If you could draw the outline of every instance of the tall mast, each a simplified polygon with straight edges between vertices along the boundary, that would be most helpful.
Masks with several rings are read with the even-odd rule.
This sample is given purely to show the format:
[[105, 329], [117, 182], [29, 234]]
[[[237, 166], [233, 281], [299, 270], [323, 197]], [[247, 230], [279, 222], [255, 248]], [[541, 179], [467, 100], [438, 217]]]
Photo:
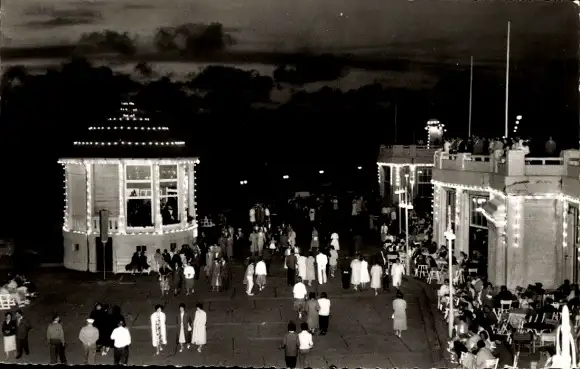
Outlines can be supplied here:
[[507, 36], [506, 64], [506, 73], [505, 96], [505, 129], [504, 136], [507, 138], [509, 134], [509, 125], [508, 121], [509, 115], [509, 80], [510, 58], [510, 50], [511, 28], [511, 21], [508, 21]]
[[472, 116], [472, 107], [473, 87], [473, 56], [471, 56], [470, 61], [470, 78], [469, 99], [469, 110], [468, 131], [468, 137], [471, 137]]

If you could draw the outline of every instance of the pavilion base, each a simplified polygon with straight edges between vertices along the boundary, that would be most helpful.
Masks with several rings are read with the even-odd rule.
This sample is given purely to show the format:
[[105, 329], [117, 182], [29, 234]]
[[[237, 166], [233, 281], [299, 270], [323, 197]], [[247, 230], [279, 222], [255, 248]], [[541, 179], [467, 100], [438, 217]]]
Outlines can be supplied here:
[[142, 234], [110, 235], [108, 245], [103, 246], [97, 233], [89, 235], [70, 231], [63, 231], [64, 247], [64, 258], [63, 263], [65, 268], [78, 271], [103, 272], [103, 267], [107, 272], [120, 273], [126, 273], [126, 265], [130, 263], [132, 256], [136, 250], [137, 246], [146, 246], [147, 258], [151, 261], [156, 250], [170, 250], [172, 244], [178, 247], [184, 244], [191, 244], [197, 230], [187, 230], [161, 234]]

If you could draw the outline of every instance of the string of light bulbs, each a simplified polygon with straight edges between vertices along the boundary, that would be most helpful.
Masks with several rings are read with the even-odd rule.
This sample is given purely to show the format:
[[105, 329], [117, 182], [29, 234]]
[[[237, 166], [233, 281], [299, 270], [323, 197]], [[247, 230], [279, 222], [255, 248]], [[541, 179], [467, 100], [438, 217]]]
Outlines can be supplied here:
[[73, 144], [76, 146], [150, 146], [148, 147], [155, 146], [184, 146], [186, 142], [182, 141], [169, 141], [165, 142], [155, 141], [144, 142], [124, 141], [110, 141], [106, 142], [86, 141], [75, 141]]
[[138, 130], [157, 131], [168, 131], [169, 129], [168, 127], [164, 127], [162, 126], [158, 127], [140, 126], [118, 126], [120, 127], [114, 126], [115, 127], [107, 126], [92, 126], [87, 129], [90, 130], [94, 130], [98, 131], [107, 130], [129, 130], [134, 131]]

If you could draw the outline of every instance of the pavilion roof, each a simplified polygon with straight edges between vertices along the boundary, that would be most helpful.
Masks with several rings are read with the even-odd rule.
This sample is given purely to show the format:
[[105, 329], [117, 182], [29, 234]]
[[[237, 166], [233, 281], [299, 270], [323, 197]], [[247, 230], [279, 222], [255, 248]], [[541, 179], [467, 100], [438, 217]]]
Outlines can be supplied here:
[[156, 123], [139, 110], [133, 102], [127, 101], [121, 103], [118, 115], [108, 118], [102, 123], [88, 127], [83, 136], [74, 141], [70, 157], [101, 158], [172, 158], [189, 156], [184, 140], [172, 138], [169, 127], [163, 124]]

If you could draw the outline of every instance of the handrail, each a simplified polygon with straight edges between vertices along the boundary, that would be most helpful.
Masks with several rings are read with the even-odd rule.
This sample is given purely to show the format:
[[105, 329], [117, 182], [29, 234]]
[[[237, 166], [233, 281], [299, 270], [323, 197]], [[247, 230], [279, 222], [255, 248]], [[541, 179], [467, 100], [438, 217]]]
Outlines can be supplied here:
[[[118, 229], [118, 222], [117, 217], [109, 217], [108, 222], [108, 230], [113, 231], [119, 230]], [[100, 217], [97, 216], [92, 218], [92, 225], [94, 230], [96, 231], [100, 230]]]
[[408, 149], [412, 147], [413, 146], [417, 149], [432, 150], [436, 150], [442, 147], [443, 146], [428, 145], [430, 146], [424, 145], [385, 145], [380, 147], [382, 148], [380, 149], [393, 149], [395, 146], [400, 147], [404, 149]]
[[564, 159], [560, 157], [529, 157], [525, 158], [525, 164], [528, 165], [563, 165], [564, 163]]
[[467, 160], [475, 162], [490, 162], [491, 160], [491, 156], [489, 155], [469, 155], [465, 157], [465, 160]]

